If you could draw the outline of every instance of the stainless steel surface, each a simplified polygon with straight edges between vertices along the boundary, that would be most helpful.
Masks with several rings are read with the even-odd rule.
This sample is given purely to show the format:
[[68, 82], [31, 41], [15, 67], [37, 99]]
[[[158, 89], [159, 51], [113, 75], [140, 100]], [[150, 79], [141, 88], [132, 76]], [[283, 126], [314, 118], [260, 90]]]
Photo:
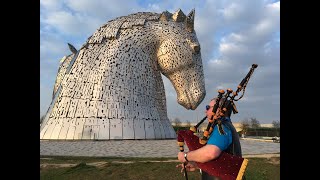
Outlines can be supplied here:
[[60, 65], [54, 89], [54, 95], [56, 99], [47, 115], [48, 119], [42, 126], [39, 139], [165, 139], [177, 138], [171, 125], [167, 116], [165, 93], [161, 73], [169, 79], [176, 90], [178, 103], [188, 109], [196, 109], [205, 96], [205, 89], [200, 46], [194, 30], [194, 9], [186, 16], [180, 9], [172, 14], [166, 11], [161, 14], [146, 12], [141, 12], [117, 18], [109, 21], [98, 29], [79, 50], [70, 72], [66, 71], [74, 54], [67, 56]]

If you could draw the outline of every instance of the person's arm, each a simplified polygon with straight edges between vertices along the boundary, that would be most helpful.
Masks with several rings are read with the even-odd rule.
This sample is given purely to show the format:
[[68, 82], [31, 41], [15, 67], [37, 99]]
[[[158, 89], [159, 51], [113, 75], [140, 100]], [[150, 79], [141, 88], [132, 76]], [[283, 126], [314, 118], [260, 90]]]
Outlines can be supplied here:
[[201, 163], [207, 162], [216, 158], [221, 154], [221, 152], [220, 148], [214, 145], [207, 144], [207, 145], [194, 151], [191, 151], [187, 153], [187, 159], [190, 161], [202, 162]]
[[[204, 146], [203, 147], [193, 151], [189, 151], [187, 154], [187, 157], [188, 161], [192, 161], [204, 163], [205, 162], [207, 162], [216, 158], [221, 154], [221, 152], [220, 148], [214, 145], [208, 144]], [[178, 157], [178, 158], [180, 162], [184, 162], [186, 161], [184, 157], [184, 152], [179, 152]]]
[[[227, 147], [231, 144], [232, 140], [232, 134], [229, 128], [226, 128], [223, 126], [225, 133], [224, 135], [220, 134], [217, 126], [215, 126], [211, 136], [210, 136], [208, 141], [206, 145], [196, 150], [188, 152], [187, 157], [188, 161], [193, 161], [202, 163], [207, 162], [216, 158], [220, 155], [223, 150], [227, 149]], [[179, 152], [178, 154], [178, 158], [180, 162], [184, 163], [186, 161], [184, 157], [184, 152]]]

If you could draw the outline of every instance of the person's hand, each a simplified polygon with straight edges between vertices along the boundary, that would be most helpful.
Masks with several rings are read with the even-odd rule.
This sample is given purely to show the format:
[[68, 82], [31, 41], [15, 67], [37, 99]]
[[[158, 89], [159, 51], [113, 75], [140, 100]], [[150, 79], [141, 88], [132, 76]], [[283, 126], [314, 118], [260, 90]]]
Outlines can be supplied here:
[[178, 155], [178, 160], [183, 163], [187, 161], [185, 159], [184, 156], [184, 152], [179, 152]]
[[[189, 171], [194, 171], [198, 168], [194, 163], [190, 162], [188, 162], [185, 166], [186, 170]], [[184, 173], [184, 164], [182, 163], [177, 165], [176, 164], [176, 168], [181, 168], [181, 173]]]

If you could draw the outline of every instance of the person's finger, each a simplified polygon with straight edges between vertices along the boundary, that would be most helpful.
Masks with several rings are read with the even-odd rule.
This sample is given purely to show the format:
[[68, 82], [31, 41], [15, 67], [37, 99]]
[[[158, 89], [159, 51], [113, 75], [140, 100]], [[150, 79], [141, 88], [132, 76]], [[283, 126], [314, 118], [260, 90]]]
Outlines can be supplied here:
[[181, 171], [181, 173], [184, 173], [184, 168], [182, 168]]
[[176, 165], [177, 169], [179, 167], [183, 167], [182, 164], [180, 164]]

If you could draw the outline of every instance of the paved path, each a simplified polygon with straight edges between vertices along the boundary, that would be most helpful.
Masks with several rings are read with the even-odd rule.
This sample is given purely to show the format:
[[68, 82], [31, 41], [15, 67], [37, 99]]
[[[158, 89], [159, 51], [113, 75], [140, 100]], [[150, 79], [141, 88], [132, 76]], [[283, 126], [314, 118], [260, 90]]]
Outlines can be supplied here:
[[[100, 141], [86, 141], [40, 141], [40, 155], [63, 156], [98, 156], [103, 157], [114, 156], [121, 157], [176, 157], [179, 148], [176, 140], [122, 140]], [[262, 154], [280, 153], [280, 143], [267, 142], [250, 140], [240, 140], [241, 143], [243, 155]], [[185, 145], [185, 149], [188, 150], [186, 146]]]

